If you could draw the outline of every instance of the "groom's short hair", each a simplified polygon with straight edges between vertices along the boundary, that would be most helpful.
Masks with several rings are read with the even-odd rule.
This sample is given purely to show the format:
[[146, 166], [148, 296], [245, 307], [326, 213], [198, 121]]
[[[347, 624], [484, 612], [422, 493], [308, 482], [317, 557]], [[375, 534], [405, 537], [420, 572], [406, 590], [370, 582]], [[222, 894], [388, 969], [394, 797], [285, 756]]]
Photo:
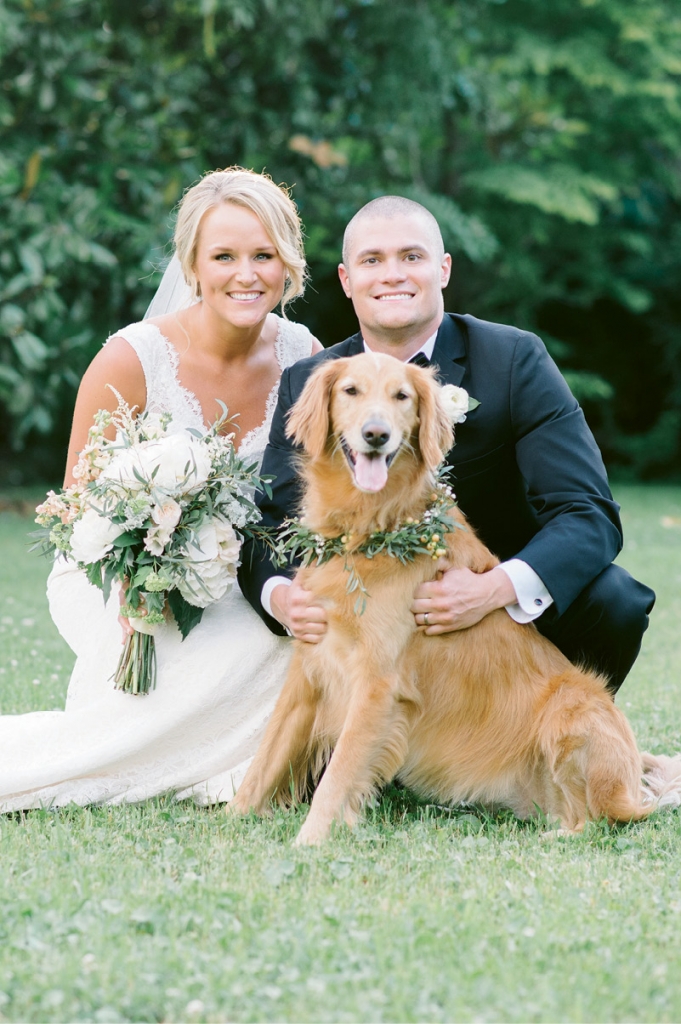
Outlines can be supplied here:
[[418, 216], [425, 222], [431, 231], [443, 256], [445, 251], [440, 228], [436, 219], [428, 209], [419, 203], [402, 196], [386, 195], [372, 200], [360, 209], [349, 222], [344, 233], [342, 252], [343, 263], [347, 264], [349, 258], [351, 245], [356, 226], [364, 219], [379, 217], [388, 219], [398, 216]]

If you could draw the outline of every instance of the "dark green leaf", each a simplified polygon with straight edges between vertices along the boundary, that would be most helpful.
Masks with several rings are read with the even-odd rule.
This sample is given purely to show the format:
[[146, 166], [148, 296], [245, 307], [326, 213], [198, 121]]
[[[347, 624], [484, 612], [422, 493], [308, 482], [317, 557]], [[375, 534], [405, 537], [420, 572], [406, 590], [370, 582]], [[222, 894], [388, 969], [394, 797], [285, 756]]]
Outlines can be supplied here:
[[173, 589], [168, 594], [168, 603], [180, 630], [183, 640], [188, 634], [200, 621], [204, 610], [188, 603], [178, 590]]

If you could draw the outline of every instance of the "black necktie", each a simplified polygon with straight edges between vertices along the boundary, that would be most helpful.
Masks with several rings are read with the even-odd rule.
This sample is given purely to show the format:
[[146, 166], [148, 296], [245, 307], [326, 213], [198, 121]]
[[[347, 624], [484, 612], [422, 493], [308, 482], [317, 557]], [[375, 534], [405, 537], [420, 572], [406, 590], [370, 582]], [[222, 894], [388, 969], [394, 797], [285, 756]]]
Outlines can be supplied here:
[[418, 352], [414, 357], [409, 360], [410, 363], [422, 367], [429, 367], [431, 364], [429, 358], [422, 352]]

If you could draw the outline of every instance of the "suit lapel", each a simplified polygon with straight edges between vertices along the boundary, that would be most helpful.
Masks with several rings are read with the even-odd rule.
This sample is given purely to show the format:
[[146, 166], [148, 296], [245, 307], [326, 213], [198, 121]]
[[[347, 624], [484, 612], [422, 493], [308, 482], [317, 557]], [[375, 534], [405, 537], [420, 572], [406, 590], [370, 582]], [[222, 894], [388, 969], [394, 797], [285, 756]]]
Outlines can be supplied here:
[[363, 353], [365, 350], [361, 333], [357, 333], [338, 345], [333, 347], [338, 351], [338, 358], [354, 356]]
[[459, 386], [465, 375], [468, 361], [463, 326], [450, 314], [446, 313], [438, 331], [431, 362], [438, 366], [438, 378], [441, 383]]

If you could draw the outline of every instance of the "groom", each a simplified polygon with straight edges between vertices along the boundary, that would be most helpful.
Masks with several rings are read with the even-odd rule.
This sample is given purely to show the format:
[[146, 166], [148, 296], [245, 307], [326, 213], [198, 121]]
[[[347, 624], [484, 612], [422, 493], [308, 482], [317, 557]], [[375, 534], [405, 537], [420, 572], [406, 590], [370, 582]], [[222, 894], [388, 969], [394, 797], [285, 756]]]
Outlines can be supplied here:
[[[421, 585], [415, 592], [411, 611], [428, 636], [469, 627], [502, 606], [517, 622], [532, 622], [574, 662], [594, 667], [608, 676], [611, 692], [616, 693], [636, 658], [656, 595], [612, 562], [622, 547], [622, 533], [618, 510], [610, 492], [602, 459], [582, 412], [541, 341], [533, 334], [466, 315], [444, 313], [443, 293], [452, 269], [437, 222], [425, 208], [406, 198], [387, 196], [371, 201], [354, 216], [346, 229], [339, 275], [345, 294], [352, 300], [361, 330], [357, 335], [285, 370], [262, 471], [275, 476], [272, 499], [260, 496], [263, 524], [276, 526], [297, 511], [299, 496], [292, 445], [285, 435], [286, 418], [310, 374], [321, 360], [350, 356], [369, 350], [436, 365], [440, 382], [461, 386], [480, 403], [456, 429], [456, 442], [447, 458], [458, 503], [487, 546], [501, 559], [501, 565], [481, 575], [464, 569], [446, 571], [440, 579]], [[274, 633], [290, 633], [306, 642], [317, 643], [326, 631], [326, 612], [298, 582], [276, 573], [264, 548], [254, 543], [245, 548], [239, 578], [243, 593]]]

